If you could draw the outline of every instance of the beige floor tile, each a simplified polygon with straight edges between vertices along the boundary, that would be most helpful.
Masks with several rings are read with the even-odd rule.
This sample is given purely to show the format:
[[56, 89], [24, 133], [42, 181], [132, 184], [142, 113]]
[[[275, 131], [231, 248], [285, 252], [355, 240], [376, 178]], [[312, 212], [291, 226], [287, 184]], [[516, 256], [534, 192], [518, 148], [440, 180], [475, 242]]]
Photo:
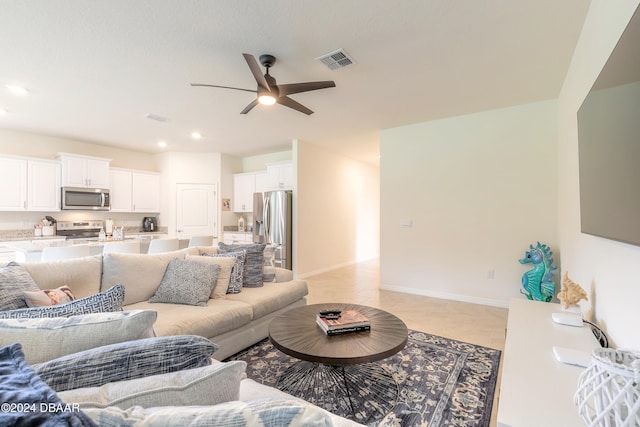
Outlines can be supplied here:
[[[308, 304], [336, 302], [353, 303], [375, 307], [385, 310], [401, 318], [408, 328], [488, 347], [504, 350], [506, 325], [508, 311], [507, 309], [403, 293], [379, 290], [379, 264], [376, 259], [333, 270], [306, 278], [309, 286]], [[494, 401], [491, 426], [497, 425], [496, 419], [500, 381], [498, 385]]]

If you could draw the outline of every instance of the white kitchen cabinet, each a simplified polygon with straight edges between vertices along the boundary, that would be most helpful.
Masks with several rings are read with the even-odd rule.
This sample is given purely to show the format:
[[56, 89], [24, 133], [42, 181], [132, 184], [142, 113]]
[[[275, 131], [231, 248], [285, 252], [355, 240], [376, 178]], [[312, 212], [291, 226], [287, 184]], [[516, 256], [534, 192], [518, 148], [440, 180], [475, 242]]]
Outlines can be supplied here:
[[243, 173], [241, 174], [234, 174], [233, 178], [234, 182], [234, 188], [233, 211], [236, 212], [253, 212], [253, 194], [256, 190], [255, 173]]
[[255, 192], [262, 192], [269, 191], [268, 173], [265, 171], [263, 172], [259, 172], [255, 173]]
[[267, 191], [280, 190], [292, 190], [294, 182], [293, 163], [289, 161], [283, 162], [271, 163], [267, 164], [267, 172], [268, 186]]
[[253, 242], [253, 237], [251, 233], [229, 232], [225, 232], [223, 236], [223, 242], [226, 244], [249, 244]]
[[72, 187], [110, 188], [109, 182], [110, 172], [109, 166], [110, 159], [78, 155], [66, 153], [58, 153], [58, 157], [62, 163], [62, 185]]
[[42, 160], [27, 160], [27, 183], [28, 187], [27, 194], [27, 210], [44, 212], [47, 211], [60, 211], [61, 205], [61, 193], [60, 188], [61, 176], [61, 166], [59, 162]]
[[60, 164], [54, 161], [31, 159], [7, 156], [0, 158], [0, 182], [11, 183], [11, 185], [3, 185], [0, 191], [0, 210], [7, 211], [60, 211]]
[[160, 174], [158, 173], [115, 168], [111, 168], [110, 173], [110, 185], [111, 211], [118, 212], [159, 212], [160, 208]]
[[[5, 211], [22, 211], [27, 209], [27, 163], [26, 159], [10, 157], [0, 157], [0, 182], [4, 183], [0, 188], [0, 210]], [[6, 184], [11, 182], [11, 186]]]

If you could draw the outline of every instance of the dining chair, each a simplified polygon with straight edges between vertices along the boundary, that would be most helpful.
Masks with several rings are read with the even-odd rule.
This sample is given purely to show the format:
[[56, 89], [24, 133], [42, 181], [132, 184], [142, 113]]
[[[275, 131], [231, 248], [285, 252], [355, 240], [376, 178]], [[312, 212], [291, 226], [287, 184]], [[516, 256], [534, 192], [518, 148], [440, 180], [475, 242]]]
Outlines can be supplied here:
[[213, 236], [211, 235], [204, 235], [202, 236], [192, 236], [189, 241], [188, 247], [201, 246], [211, 246], [213, 243]]
[[40, 261], [51, 261], [85, 257], [90, 255], [89, 246], [85, 245], [72, 245], [74, 246], [47, 247], [43, 248], [42, 256]]
[[170, 239], [154, 239], [150, 241], [149, 247], [147, 253], [158, 253], [165, 252], [174, 251], [179, 249], [179, 240], [176, 238], [172, 238]]

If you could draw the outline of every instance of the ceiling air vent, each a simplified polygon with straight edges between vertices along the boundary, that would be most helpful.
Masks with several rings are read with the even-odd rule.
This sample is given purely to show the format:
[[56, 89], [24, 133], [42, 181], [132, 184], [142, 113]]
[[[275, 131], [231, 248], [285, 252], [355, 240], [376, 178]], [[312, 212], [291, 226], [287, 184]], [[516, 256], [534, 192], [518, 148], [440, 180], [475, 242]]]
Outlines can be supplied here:
[[342, 49], [337, 50], [329, 53], [315, 59], [318, 60], [327, 66], [329, 69], [334, 70], [343, 68], [357, 62], [351, 57]]
[[146, 114], [145, 117], [151, 120], [154, 120], [160, 122], [167, 122], [168, 120], [167, 118], [157, 115], [158, 114], [148, 113], [150, 114]]

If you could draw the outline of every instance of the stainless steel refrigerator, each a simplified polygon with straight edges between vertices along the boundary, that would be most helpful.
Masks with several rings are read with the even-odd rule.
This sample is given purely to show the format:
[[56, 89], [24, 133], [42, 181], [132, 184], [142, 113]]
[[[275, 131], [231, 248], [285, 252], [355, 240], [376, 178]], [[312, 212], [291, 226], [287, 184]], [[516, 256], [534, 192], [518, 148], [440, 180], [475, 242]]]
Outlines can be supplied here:
[[275, 266], [292, 270], [292, 191], [272, 191], [262, 193], [254, 193], [253, 216], [253, 240], [255, 243], [278, 244], [275, 253]]

